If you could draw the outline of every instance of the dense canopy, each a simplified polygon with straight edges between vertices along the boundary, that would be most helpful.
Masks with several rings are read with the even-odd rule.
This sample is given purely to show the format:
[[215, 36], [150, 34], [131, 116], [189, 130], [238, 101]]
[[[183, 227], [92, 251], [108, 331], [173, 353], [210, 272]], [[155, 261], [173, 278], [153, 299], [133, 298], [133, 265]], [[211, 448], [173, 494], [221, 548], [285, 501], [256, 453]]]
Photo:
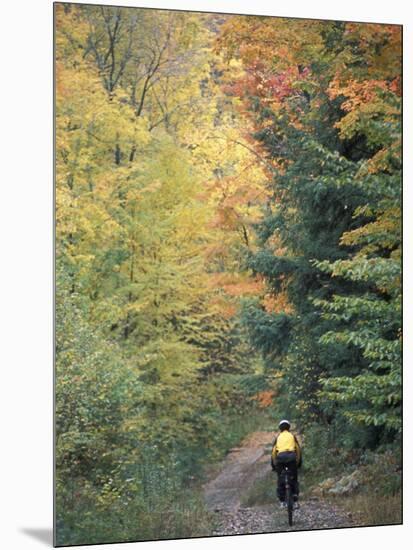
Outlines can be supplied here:
[[[204, 535], [204, 517], [194, 488], [205, 468], [261, 422], [264, 414], [291, 416], [304, 432], [315, 424], [325, 427], [337, 446], [371, 448], [401, 441], [401, 31], [399, 26], [247, 16], [232, 16], [56, 3], [56, 360], [57, 524], [60, 544]], [[196, 516], [190, 530], [184, 519], [189, 509]]]

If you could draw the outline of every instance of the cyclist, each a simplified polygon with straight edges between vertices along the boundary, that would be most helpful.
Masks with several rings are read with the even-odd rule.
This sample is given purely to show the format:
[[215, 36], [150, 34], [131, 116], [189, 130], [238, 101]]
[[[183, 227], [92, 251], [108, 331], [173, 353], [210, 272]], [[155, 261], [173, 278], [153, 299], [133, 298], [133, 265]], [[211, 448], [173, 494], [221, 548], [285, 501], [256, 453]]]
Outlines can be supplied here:
[[300, 445], [296, 436], [290, 432], [290, 422], [285, 419], [279, 422], [280, 433], [276, 437], [272, 447], [271, 462], [272, 469], [278, 473], [278, 479], [277, 494], [280, 501], [280, 506], [283, 507], [286, 505], [285, 500], [285, 489], [281, 473], [284, 464], [288, 464], [291, 474], [291, 483], [294, 503], [294, 507], [298, 508], [299, 485], [298, 483], [297, 468], [301, 467], [302, 455]]

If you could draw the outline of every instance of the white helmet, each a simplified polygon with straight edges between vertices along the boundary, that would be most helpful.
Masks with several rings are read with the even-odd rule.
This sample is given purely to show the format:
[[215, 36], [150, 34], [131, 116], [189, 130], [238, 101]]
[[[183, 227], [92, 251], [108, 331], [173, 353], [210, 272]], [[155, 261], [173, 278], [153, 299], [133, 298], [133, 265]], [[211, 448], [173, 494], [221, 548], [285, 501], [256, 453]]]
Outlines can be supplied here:
[[280, 421], [279, 426], [280, 428], [283, 425], [288, 425], [286, 426], [291, 427], [291, 425], [289, 421], [285, 419], [284, 419]]

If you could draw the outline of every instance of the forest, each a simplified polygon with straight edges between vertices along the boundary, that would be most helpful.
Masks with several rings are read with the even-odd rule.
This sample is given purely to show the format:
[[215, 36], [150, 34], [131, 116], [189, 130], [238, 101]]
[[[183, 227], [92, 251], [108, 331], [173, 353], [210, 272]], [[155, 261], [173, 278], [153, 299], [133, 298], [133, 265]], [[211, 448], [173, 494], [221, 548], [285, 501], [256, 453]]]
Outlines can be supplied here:
[[233, 15], [59, 3], [55, 5], [56, 319], [55, 407], [56, 465], [56, 521], [58, 545], [203, 536], [211, 533], [211, 518], [203, 503], [201, 485], [228, 451], [253, 430], [276, 430], [280, 416], [290, 418], [302, 435], [308, 480], [333, 453], [340, 468], [351, 463], [380, 468], [386, 478], [376, 480], [365, 497], [379, 502], [390, 495], [400, 503], [402, 410], [401, 379], [401, 26], [391, 25]]

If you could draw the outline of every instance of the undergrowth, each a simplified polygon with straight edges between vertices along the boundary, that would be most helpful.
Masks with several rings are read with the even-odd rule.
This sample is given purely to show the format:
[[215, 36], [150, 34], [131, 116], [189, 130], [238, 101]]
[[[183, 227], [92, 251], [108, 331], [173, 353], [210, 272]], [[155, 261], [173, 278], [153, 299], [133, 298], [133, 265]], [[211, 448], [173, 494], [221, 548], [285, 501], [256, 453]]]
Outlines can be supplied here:
[[322, 494], [322, 498], [327, 500], [350, 513], [355, 524], [360, 526], [373, 525], [400, 524], [402, 520], [401, 469], [401, 459], [397, 443], [392, 447], [379, 447], [373, 451], [355, 447], [351, 448], [332, 446], [328, 432], [313, 430], [306, 438], [307, 444], [304, 451], [304, 464], [301, 479], [301, 488], [304, 494], [312, 494], [317, 493], [318, 485], [329, 478], [338, 481], [345, 476], [357, 473], [358, 485], [355, 489], [348, 493], [332, 495], [328, 491]]
[[[73, 480], [70, 491], [57, 490], [57, 510], [65, 510], [57, 519], [58, 546], [63, 546], [124, 541], [136, 541], [209, 536], [215, 527], [216, 517], [205, 508], [202, 485], [206, 478], [212, 476], [221, 466], [222, 459], [231, 448], [241, 442], [243, 438], [253, 431], [271, 429], [273, 420], [267, 410], [252, 406], [245, 415], [236, 414], [224, 416], [210, 448], [203, 449], [207, 458], [197, 470], [183, 479], [172, 468], [169, 470], [153, 461], [146, 464], [144, 477], [134, 474], [140, 485], [135, 487], [132, 480], [128, 491], [105, 493], [100, 492], [91, 484], [85, 485], [84, 480]], [[145, 491], [142, 490], [142, 481], [145, 481]], [[129, 475], [133, 478], [134, 472], [132, 468]]]

